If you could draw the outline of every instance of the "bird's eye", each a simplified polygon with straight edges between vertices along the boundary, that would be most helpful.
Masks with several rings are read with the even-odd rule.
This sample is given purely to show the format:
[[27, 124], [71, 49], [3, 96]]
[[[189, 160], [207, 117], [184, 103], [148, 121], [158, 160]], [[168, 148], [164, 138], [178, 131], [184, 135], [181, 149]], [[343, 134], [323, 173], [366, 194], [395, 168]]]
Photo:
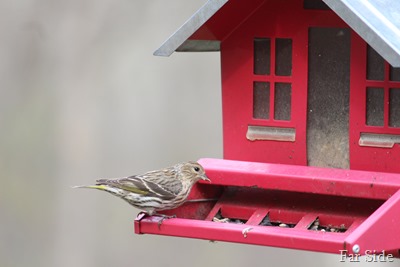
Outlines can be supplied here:
[[194, 167], [194, 169], [197, 173], [200, 169], [199, 167]]

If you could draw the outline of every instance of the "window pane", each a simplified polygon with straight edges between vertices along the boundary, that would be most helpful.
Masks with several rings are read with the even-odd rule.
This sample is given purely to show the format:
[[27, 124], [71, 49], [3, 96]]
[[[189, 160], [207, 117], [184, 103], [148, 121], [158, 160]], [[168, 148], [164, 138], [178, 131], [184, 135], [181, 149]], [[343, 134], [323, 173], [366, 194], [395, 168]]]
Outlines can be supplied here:
[[372, 88], [367, 88], [367, 101], [366, 105], [367, 107], [366, 119], [367, 123], [365, 124], [372, 126], [383, 126], [384, 124], [384, 92], [383, 88], [374, 88], [370, 87]]
[[276, 61], [275, 68], [276, 75], [285, 76], [290, 76], [292, 73], [292, 40], [290, 39], [276, 39]]
[[270, 66], [271, 44], [271, 40], [268, 38], [258, 38], [254, 39], [254, 74], [262, 75], [266, 75], [270, 74]]
[[367, 79], [370, 80], [384, 80], [384, 60], [372, 47], [368, 46], [367, 51]]
[[279, 120], [285, 120], [289, 121], [291, 118], [291, 84], [289, 83], [276, 83], [275, 86], [275, 98], [274, 115], [274, 119]]
[[[350, 57], [351, 29], [320, 27], [312, 27], [309, 29], [308, 66], [308, 82], [307, 105], [308, 109], [307, 118], [307, 155], [308, 165], [324, 167], [345, 168], [349, 168], [349, 103], [350, 81]], [[293, 102], [297, 100], [294, 97]], [[295, 86], [293, 90], [297, 90]]]
[[390, 80], [393, 81], [400, 81], [400, 68], [395, 68], [391, 66], [390, 67]]
[[253, 93], [253, 117], [259, 119], [269, 119], [270, 101], [270, 84], [267, 82], [254, 82]]
[[398, 88], [396, 89], [390, 89], [389, 100], [389, 126], [394, 127], [400, 127], [400, 89]]

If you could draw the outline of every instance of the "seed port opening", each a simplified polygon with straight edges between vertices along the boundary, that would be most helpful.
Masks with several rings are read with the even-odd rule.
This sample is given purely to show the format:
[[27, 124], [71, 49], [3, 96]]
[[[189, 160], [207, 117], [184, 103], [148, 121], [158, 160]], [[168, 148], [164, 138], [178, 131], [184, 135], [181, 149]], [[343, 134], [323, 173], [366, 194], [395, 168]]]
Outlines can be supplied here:
[[290, 223], [279, 220], [271, 220], [270, 216], [268, 215], [271, 213], [268, 213], [262, 220], [259, 224], [261, 226], [269, 226], [276, 227], [289, 228], [293, 228], [297, 225], [294, 223]]
[[266, 215], [261, 221], [259, 224], [261, 226], [269, 226], [285, 228], [294, 228], [299, 222], [303, 217], [305, 213], [300, 211], [296, 211], [287, 207], [285, 208], [271, 208]]
[[239, 218], [235, 218], [225, 214], [223, 215], [222, 209], [223, 208], [219, 209], [212, 219], [213, 222], [224, 223], [244, 224], [249, 220], [247, 219]]
[[348, 221], [344, 221], [341, 223], [337, 221], [333, 221], [329, 222], [329, 220], [325, 219], [320, 220], [320, 217], [316, 217], [316, 219], [311, 223], [307, 229], [313, 231], [329, 232], [338, 233], [342, 233], [346, 232], [349, 227], [349, 223]]

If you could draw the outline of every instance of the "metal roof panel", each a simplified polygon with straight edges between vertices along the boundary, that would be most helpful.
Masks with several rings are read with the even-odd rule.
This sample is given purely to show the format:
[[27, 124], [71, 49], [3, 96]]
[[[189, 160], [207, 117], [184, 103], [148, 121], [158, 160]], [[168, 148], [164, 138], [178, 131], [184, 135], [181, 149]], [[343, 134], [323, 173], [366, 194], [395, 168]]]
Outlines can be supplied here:
[[400, 67], [400, 1], [396, 0], [322, 0], [336, 13], [352, 28], [372, 47], [386, 60], [394, 67]]
[[173, 34], [161, 45], [161, 47], [154, 52], [154, 55], [159, 56], [169, 56], [175, 51], [195, 32], [209, 19], [225, 4], [230, 0], [210, 0], [205, 4], [195, 13]]
[[[322, 0], [354, 30], [372, 47], [386, 60], [394, 67], [400, 67], [400, 1], [396, 0]], [[190, 18], [155, 51], [153, 55], [162, 56], [169, 56], [175, 51], [219, 51], [220, 39], [214, 39], [190, 40], [188, 39], [208, 22], [229, 0], [209, 0]]]

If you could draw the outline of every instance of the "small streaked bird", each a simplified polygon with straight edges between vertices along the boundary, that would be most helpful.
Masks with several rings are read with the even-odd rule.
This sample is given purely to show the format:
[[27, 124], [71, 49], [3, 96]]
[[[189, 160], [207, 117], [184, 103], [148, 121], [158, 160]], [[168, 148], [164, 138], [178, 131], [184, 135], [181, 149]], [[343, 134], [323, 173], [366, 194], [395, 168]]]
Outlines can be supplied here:
[[155, 214], [159, 211], [173, 209], [183, 204], [186, 200], [190, 192], [193, 185], [200, 180], [210, 181], [201, 165], [197, 162], [189, 161], [191, 162], [180, 163], [164, 169], [147, 172], [141, 175], [137, 175], [116, 179], [101, 179], [97, 180], [95, 185], [81, 186], [76, 186], [73, 188], [89, 188], [96, 189], [108, 192], [123, 199], [135, 207], [145, 212], [150, 216]]

